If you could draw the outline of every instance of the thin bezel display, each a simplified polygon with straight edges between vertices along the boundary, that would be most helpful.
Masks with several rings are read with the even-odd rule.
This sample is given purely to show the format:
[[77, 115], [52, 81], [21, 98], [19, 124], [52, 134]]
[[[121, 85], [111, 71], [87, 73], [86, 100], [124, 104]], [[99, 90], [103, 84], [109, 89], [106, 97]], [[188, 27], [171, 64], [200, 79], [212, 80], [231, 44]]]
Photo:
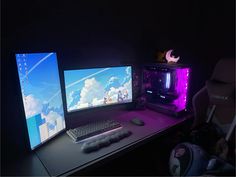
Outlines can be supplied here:
[[65, 129], [65, 123], [63, 106], [61, 92], [61, 87], [60, 83], [58, 66], [56, 53], [50, 52], [52, 53], [29, 53], [15, 54], [17, 66], [20, 84], [26, 122], [27, 126], [28, 134], [30, 145], [31, 150], [35, 149]]
[[66, 109], [68, 113], [76, 111], [94, 108], [127, 103], [131, 103], [133, 98], [132, 93], [132, 66], [120, 66], [118, 67], [91, 68], [87, 69], [67, 70], [64, 71], [64, 75], [66, 98]]

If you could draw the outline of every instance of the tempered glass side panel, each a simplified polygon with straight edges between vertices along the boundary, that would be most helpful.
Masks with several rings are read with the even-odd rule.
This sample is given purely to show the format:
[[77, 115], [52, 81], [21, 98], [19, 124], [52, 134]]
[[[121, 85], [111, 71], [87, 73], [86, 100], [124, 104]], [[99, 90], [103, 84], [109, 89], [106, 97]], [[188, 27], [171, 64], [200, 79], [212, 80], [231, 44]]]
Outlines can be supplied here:
[[28, 133], [31, 149], [34, 149], [48, 140], [60, 132], [65, 128], [65, 123], [63, 107], [61, 93], [60, 81], [59, 76], [58, 66], [56, 53], [26, 53], [22, 54], [16, 54], [16, 58], [19, 78], [20, 83], [25, 115], [27, 125]]

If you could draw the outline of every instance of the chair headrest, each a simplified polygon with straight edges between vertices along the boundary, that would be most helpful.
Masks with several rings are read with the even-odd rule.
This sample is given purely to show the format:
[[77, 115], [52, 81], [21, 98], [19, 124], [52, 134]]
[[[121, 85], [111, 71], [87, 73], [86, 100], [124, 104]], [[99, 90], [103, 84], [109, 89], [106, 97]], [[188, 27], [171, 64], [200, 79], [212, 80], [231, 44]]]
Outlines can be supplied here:
[[216, 80], [221, 82], [230, 83], [235, 83], [235, 60], [233, 59], [223, 59], [219, 60], [214, 69], [214, 71], [212, 75], [211, 80]]
[[231, 83], [227, 83], [211, 80], [207, 81], [206, 82], [206, 86], [208, 93], [211, 104], [212, 103], [217, 105], [218, 104], [225, 104], [229, 105], [230, 104], [234, 104], [235, 96], [235, 85]]

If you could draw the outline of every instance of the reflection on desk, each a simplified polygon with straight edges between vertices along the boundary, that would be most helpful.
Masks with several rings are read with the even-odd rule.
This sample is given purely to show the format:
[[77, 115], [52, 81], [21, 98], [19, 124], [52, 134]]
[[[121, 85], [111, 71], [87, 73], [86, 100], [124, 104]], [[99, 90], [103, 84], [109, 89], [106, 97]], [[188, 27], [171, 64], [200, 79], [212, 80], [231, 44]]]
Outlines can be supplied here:
[[[132, 147], [137, 146], [142, 143], [151, 138], [156, 136], [174, 126], [179, 124], [192, 117], [191, 114], [181, 118], [176, 118], [172, 117], [156, 112], [149, 110], [143, 110], [141, 111], [121, 111], [115, 116], [111, 117], [111, 119], [114, 119], [120, 122], [124, 128], [132, 132], [132, 135], [118, 142], [102, 148], [97, 151], [92, 152], [88, 154], [82, 152], [81, 147], [84, 143], [74, 143], [71, 139], [67, 134], [63, 134], [47, 144], [36, 151], [40, 159], [49, 172], [51, 176], [69, 175], [76, 171], [82, 170], [86, 167], [106, 158], [126, 150]], [[137, 126], [131, 123], [130, 120], [135, 117], [138, 117], [145, 122], [145, 126]]]

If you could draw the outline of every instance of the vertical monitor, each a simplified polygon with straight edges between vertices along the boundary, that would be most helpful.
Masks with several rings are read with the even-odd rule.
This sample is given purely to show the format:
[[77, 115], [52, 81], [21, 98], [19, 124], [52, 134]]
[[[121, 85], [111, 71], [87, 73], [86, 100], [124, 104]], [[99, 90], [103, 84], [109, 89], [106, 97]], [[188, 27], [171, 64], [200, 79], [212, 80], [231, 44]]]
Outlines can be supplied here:
[[56, 53], [27, 53], [23, 54], [16, 54], [16, 58], [19, 78], [20, 82], [21, 90], [23, 101], [24, 109], [28, 132], [30, 144], [32, 150], [47, 141], [65, 128], [65, 124], [63, 106], [62, 102], [60, 82], [59, 75], [57, 59]]
[[66, 94], [66, 103], [67, 111], [70, 112], [85, 109], [110, 105], [126, 103], [132, 102], [132, 75], [131, 66], [122, 66], [120, 67], [116, 67], [96, 68], [88, 69], [68, 70], [64, 71], [65, 86]]

